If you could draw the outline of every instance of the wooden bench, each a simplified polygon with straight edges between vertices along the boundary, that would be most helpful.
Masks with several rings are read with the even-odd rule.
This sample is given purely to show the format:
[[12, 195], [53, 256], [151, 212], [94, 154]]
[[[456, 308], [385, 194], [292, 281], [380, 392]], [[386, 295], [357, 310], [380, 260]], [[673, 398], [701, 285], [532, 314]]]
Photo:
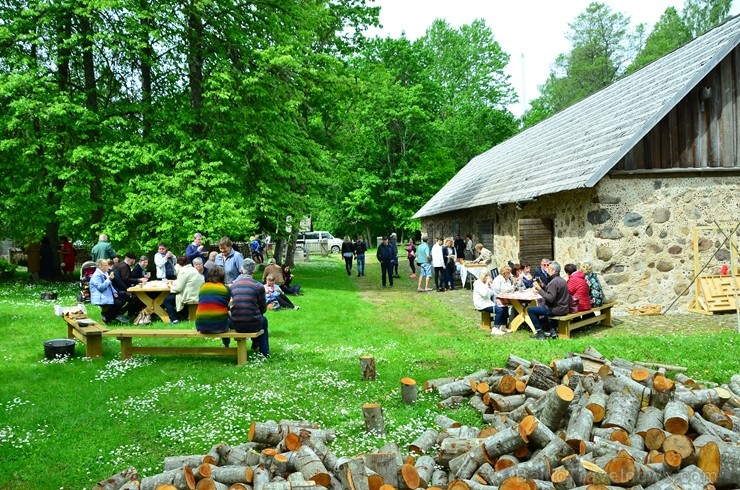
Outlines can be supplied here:
[[102, 334], [109, 330], [104, 326], [99, 324], [93, 320], [86, 317], [62, 316], [67, 325], [67, 339], [76, 339], [85, 344], [86, 348], [86, 357], [93, 358], [101, 357], [103, 352], [102, 349]]
[[[176, 355], [185, 354], [229, 356], [236, 356], [238, 366], [247, 363], [247, 340], [255, 338], [262, 334], [263, 330], [253, 333], [239, 333], [232, 330], [221, 333], [205, 334], [193, 329], [113, 329], [103, 333], [103, 337], [116, 337], [121, 343], [121, 356], [123, 360], [129, 359], [133, 354], [171, 354]], [[237, 347], [194, 347], [172, 346], [165, 347], [149, 346], [133, 346], [133, 338], [191, 339], [196, 338], [230, 338], [236, 340]]]
[[[562, 339], [570, 339], [570, 331], [592, 324], [612, 325], [612, 320], [611, 309], [618, 303], [613, 302], [604, 304], [586, 311], [561, 316], [551, 317], [558, 322], [558, 337]], [[594, 316], [589, 316], [590, 313]]]

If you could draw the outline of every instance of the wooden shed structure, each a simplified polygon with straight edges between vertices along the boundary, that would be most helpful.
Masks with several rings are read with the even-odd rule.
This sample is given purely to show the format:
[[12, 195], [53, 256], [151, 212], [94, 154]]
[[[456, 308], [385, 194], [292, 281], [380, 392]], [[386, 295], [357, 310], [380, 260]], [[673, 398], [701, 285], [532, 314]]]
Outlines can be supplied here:
[[[524, 260], [538, 264], [540, 257], [557, 258], [561, 263], [591, 261], [596, 271], [602, 273], [624, 305], [668, 304], [686, 289], [693, 273], [694, 253], [691, 246], [693, 227], [720, 221], [737, 221], [740, 215], [740, 17], [734, 17], [689, 43], [541, 123], [475, 157], [414, 215], [422, 220], [422, 230], [431, 235], [469, 234], [492, 250], [498, 264]], [[699, 253], [715, 259], [718, 267], [729, 258], [729, 251], [718, 246], [718, 241], [700, 237]]]

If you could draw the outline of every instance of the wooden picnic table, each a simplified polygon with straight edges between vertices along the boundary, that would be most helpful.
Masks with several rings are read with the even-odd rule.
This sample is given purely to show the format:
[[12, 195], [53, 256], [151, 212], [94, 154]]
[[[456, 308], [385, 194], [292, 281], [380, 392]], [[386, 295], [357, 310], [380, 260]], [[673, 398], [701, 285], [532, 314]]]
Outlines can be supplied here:
[[527, 311], [530, 305], [535, 304], [541, 297], [533, 288], [521, 291], [516, 291], [498, 294], [496, 298], [508, 300], [517, 312], [517, 316], [512, 320], [509, 328], [515, 332], [523, 323], [527, 324], [533, 333], [537, 333], [532, 321], [529, 317]]
[[160, 317], [163, 323], [170, 323], [169, 316], [165, 309], [162, 306], [165, 299], [170, 293], [170, 288], [165, 281], [151, 281], [146, 283], [131, 287], [126, 290], [141, 300], [145, 306], [144, 311], [150, 314], [155, 314]]

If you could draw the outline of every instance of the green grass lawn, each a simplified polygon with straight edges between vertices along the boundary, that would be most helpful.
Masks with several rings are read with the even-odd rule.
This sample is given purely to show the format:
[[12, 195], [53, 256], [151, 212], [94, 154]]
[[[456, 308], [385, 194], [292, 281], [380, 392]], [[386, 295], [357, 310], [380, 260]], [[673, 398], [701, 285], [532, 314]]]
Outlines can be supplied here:
[[[117, 340], [104, 339], [104, 358], [84, 359], [84, 346], [77, 345], [76, 356], [63, 362], [44, 359], [43, 341], [66, 335], [64, 320], [53, 315], [53, 304], [74, 305], [77, 285], [30, 286], [20, 282], [0, 284], [0, 377], [0, 488], [39, 489], [75, 489], [92, 487], [96, 482], [132, 465], [145, 476], [159, 472], [165, 456], [205, 453], [221, 440], [233, 444], [246, 442], [250, 422], [272, 419], [307, 419], [338, 431], [332, 449], [340, 456], [373, 449], [390, 440], [405, 446], [433, 423], [438, 395], [419, 392], [419, 403], [409, 407], [401, 402], [400, 378], [411, 377], [419, 383], [432, 378], [459, 375], [503, 365], [509, 353], [546, 362], [592, 345], [606, 356], [686, 365], [691, 376], [721, 383], [740, 371], [738, 336], [733, 318], [677, 315], [668, 320], [644, 318], [637, 322], [624, 317], [618, 327], [581, 330], [569, 341], [533, 342], [523, 330], [504, 337], [491, 337], [478, 329], [479, 315], [472, 308], [469, 291], [419, 294], [409, 278], [397, 279], [395, 288], [381, 289], [378, 266], [369, 260], [366, 278], [347, 277], [341, 258], [315, 259], [296, 267], [297, 282], [302, 283], [305, 296], [292, 298], [302, 310], [268, 312], [272, 359], [239, 367], [231, 357], [141, 356], [122, 363]], [[385, 437], [364, 433], [361, 405], [375, 401], [383, 405], [387, 433]], [[358, 357], [375, 355], [379, 378], [374, 382], [362, 382]], [[480, 416], [467, 406], [446, 414], [469, 424], [480, 425]], [[55, 304], [39, 300], [40, 291], [57, 290], [60, 298]], [[99, 308], [92, 306], [89, 314], [100, 321]], [[192, 323], [182, 322], [180, 328], [193, 328]], [[194, 346], [212, 341], [195, 340]]]

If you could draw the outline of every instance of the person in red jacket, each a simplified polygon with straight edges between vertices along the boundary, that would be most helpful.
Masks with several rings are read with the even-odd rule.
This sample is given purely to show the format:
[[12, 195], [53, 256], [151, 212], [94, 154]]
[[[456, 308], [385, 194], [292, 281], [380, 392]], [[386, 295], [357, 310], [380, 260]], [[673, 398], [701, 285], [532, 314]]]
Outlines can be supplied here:
[[590, 290], [585, 278], [585, 274], [577, 269], [575, 264], [566, 264], [564, 270], [567, 276], [567, 288], [570, 296], [578, 300], [578, 312], [585, 311], [591, 309], [590, 296]]

